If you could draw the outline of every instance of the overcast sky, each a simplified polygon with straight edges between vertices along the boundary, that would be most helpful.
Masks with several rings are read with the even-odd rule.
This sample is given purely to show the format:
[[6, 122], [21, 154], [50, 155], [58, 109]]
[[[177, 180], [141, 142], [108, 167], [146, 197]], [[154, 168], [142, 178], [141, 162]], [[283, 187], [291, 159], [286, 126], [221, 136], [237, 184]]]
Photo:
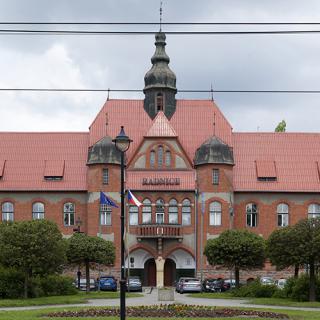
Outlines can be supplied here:
[[[303, 34], [299, 35], [227, 35], [167, 36], [167, 52], [171, 59], [170, 68], [177, 74], [177, 89], [210, 89], [211, 83], [216, 90], [320, 90], [320, 34]], [[0, 35], [0, 88], [86, 88], [143, 89], [143, 77], [151, 65], [150, 59], [154, 51], [154, 37], [149, 35], [137, 36], [108, 36]], [[86, 131], [106, 99], [107, 93], [28, 93], [0, 92], [0, 131]], [[57, 22], [156, 22], [159, 18], [159, 0], [0, 0], [0, 21]], [[249, 0], [163, 0], [163, 22], [320, 22], [320, 0], [269, 0], [265, 1]], [[297, 131], [319, 132], [320, 106], [320, 95], [246, 94], [230, 94], [214, 93], [214, 99], [233, 127], [235, 131], [273, 131], [278, 122], [285, 118], [288, 132]], [[144, 98], [140, 93], [111, 93], [110, 98]], [[210, 98], [210, 94], [190, 94], [180, 93], [176, 96], [183, 99], [196, 98], [205, 99]], [[164, 26], [163, 30], [201, 30], [193, 27], [172, 27]], [[235, 26], [228, 30], [247, 30], [250, 28]], [[124, 30], [123, 27], [105, 27], [105, 30]], [[142, 30], [141, 26], [130, 26], [126, 30]], [[92, 30], [102, 30], [102, 26], [93, 26]], [[210, 30], [226, 30], [226, 27], [217, 27]], [[320, 26], [309, 26], [308, 29], [320, 29]], [[155, 25], [147, 30], [159, 31]], [[271, 30], [267, 25], [259, 30]], [[43, 25], [34, 28], [43, 29]], [[59, 25], [58, 29], [67, 28]], [[209, 30], [205, 25], [202, 30]]]

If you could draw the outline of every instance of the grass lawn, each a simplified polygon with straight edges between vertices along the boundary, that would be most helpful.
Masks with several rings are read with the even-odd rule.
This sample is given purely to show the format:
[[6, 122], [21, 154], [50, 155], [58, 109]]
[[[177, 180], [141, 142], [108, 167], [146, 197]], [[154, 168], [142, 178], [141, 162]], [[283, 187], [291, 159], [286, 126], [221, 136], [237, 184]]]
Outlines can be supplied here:
[[194, 298], [222, 299], [237, 299], [235, 300], [241, 299], [246, 300], [251, 304], [261, 305], [280, 306], [301, 307], [320, 308], [320, 302], [300, 302], [289, 299], [279, 298], [259, 298], [241, 297], [237, 297], [233, 296], [228, 292], [225, 292], [221, 293], [194, 293], [187, 295]]
[[[56, 308], [48, 308], [48, 309], [24, 311], [0, 311], [0, 320], [36, 320], [43, 319], [47, 320], [49, 319], [56, 320], [54, 319], [65, 320], [70, 320], [70, 318], [53, 318], [43, 317], [46, 313], [54, 311], [63, 310]], [[270, 309], [265, 309], [265, 311], [271, 311], [288, 314], [292, 320], [320, 320], [320, 312], [310, 311], [298, 311], [278, 310], [278, 311]], [[81, 318], [84, 320], [100, 320], [104, 319], [113, 320], [118, 320], [118, 317], [112, 317], [108, 318], [104, 317], [92, 317], [90, 318]], [[168, 318], [148, 318], [148, 320], [163, 320]], [[267, 320], [264, 318], [250, 318], [250, 320]], [[225, 320], [234, 320], [240, 318], [222, 318]], [[209, 320], [209, 318], [195, 318], [193, 319], [205, 320]], [[176, 318], [182, 320], [191, 320], [191, 318]], [[135, 320], [141, 320], [141, 318], [129, 318]], [[75, 310], [80, 308], [68, 308], [71, 310]]]
[[[39, 298], [21, 299], [0, 299], [0, 307], [15, 307], [30, 306], [45, 305], [68, 304], [72, 304], [85, 303], [89, 299], [112, 299], [119, 298], [120, 296], [119, 292], [91, 292], [87, 294], [84, 292], [80, 292], [74, 295], [58, 296], [43, 297]], [[144, 295], [138, 293], [127, 293], [126, 295], [128, 298], [133, 297], [139, 297]]]

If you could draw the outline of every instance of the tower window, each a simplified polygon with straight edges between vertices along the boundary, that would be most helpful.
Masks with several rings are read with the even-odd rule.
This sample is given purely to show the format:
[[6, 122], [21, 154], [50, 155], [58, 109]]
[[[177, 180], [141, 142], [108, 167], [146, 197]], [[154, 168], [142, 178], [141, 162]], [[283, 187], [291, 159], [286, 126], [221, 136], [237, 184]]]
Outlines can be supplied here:
[[108, 169], [103, 169], [103, 173], [102, 171], [103, 177], [103, 184], [108, 184], [109, 182], [109, 174]]
[[165, 163], [166, 167], [170, 167], [171, 165], [171, 153], [168, 149], [165, 154]]
[[212, 184], [214, 185], [218, 185], [219, 183], [219, 169], [213, 169], [212, 174]]
[[157, 112], [158, 111], [163, 111], [163, 97], [162, 93], [158, 93], [156, 99]]

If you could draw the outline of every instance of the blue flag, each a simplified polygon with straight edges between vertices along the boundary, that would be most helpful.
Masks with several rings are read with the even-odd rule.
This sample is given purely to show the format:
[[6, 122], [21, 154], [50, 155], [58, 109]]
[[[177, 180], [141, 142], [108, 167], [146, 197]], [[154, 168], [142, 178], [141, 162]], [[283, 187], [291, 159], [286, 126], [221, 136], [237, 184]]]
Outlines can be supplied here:
[[100, 204], [103, 204], [117, 208], [119, 207], [109, 198], [104, 194], [106, 193], [100, 192]]

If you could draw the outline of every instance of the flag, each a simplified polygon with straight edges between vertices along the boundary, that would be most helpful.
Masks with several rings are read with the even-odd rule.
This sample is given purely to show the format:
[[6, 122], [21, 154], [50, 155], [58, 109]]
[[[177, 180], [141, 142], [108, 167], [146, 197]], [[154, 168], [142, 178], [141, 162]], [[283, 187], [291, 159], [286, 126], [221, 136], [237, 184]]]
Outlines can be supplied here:
[[100, 192], [100, 204], [102, 204], [110, 206], [117, 208], [119, 207], [109, 198], [104, 194], [106, 193]]
[[130, 190], [128, 190], [128, 203], [133, 204], [131, 205], [135, 205], [139, 207], [143, 204], [142, 203], [138, 201], [138, 199], [132, 194]]

